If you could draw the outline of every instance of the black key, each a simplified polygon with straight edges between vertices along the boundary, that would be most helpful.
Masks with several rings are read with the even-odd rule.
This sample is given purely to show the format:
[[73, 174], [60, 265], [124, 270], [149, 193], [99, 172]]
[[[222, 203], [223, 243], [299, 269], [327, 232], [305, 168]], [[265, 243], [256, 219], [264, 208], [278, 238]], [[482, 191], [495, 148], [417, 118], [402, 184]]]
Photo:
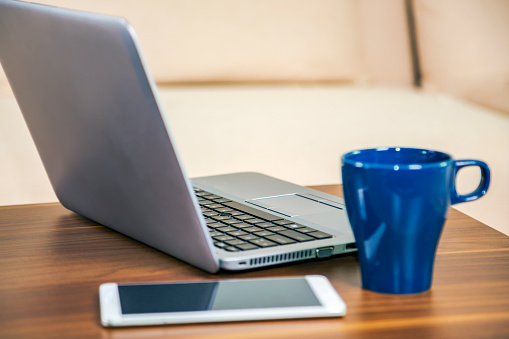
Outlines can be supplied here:
[[206, 191], [201, 190], [199, 191], [195, 191], [195, 195], [200, 196], [198, 197], [203, 197], [207, 196], [212, 195], [212, 194]]
[[206, 199], [214, 200], [218, 199], [222, 199], [223, 197], [213, 194], [206, 196]]
[[206, 207], [213, 210], [223, 208], [223, 205], [214, 203], [210, 203], [212, 204], [205, 204], [205, 208]]
[[293, 230], [285, 230], [287, 231], [282, 231], [277, 233], [280, 234], [295, 240], [299, 242], [303, 242], [312, 240], [315, 239], [311, 237]]
[[208, 223], [207, 226], [211, 228], [225, 227], [226, 225], [220, 222], [216, 222], [214, 223]]
[[256, 236], [263, 237], [271, 235], [275, 234], [274, 233], [269, 231], [264, 230], [259, 232], [254, 233]]
[[242, 250], [251, 250], [259, 248], [259, 247], [253, 244], [248, 243], [244, 243], [246, 244], [236, 245], [236, 247]]
[[262, 223], [265, 221], [257, 218], [252, 218], [254, 219], [246, 219], [245, 222], [248, 223], [253, 224]]
[[217, 247], [222, 248], [227, 246], [228, 245], [222, 242], [214, 242], [214, 245]]
[[230, 252], [236, 252], [240, 251], [239, 249], [233, 246], [228, 246], [223, 249]]
[[230, 240], [234, 240], [236, 238], [226, 235], [222, 235], [224, 236], [217, 236], [212, 238], [217, 241], [222, 242]]
[[223, 208], [219, 208], [214, 211], [216, 212], [223, 213], [227, 213], [231, 215], [230, 212], [234, 212], [234, 210], [230, 208], [224, 207]]
[[278, 243], [282, 245], [287, 244], [295, 243], [295, 241], [291, 239], [278, 234], [274, 235], [265, 237], [267, 239]]
[[270, 227], [275, 227], [276, 225], [274, 223], [270, 222], [265, 222], [261, 223], [257, 223], [256, 226], [259, 227], [265, 228]]
[[276, 243], [273, 242], [262, 238], [259, 239], [251, 240], [250, 243], [254, 244], [260, 247], [269, 247], [276, 246]]
[[293, 223], [292, 221], [286, 220], [278, 220], [273, 222], [276, 224], [279, 225], [284, 225]]
[[231, 200], [226, 198], [222, 198], [218, 199], [213, 200], [217, 203], [222, 203], [231, 202]]
[[282, 218], [272, 214], [267, 213], [239, 203], [233, 201], [228, 203], [224, 203], [224, 205], [237, 210], [242, 211], [246, 213], [262, 219], [271, 221], [276, 220], [282, 219]]
[[211, 237], [214, 237], [224, 235], [222, 232], [214, 231], [210, 231], [209, 233]]
[[259, 239], [259, 237], [255, 235], [251, 234], [246, 234], [248, 235], [244, 235], [238, 236], [238, 238], [246, 241], [252, 240]]
[[[287, 228], [280, 226], [273, 226], [275, 227], [271, 227], [265, 228], [265, 229], [272, 232], [278, 232], [282, 231], [287, 230]], [[256, 226], [258, 226], [257, 224]]]
[[299, 224], [294, 223], [290, 224], [286, 224], [283, 226], [289, 229], [299, 229], [304, 227], [304, 226]]
[[318, 239], [321, 239], [332, 238], [332, 235], [328, 234], [324, 232], [318, 231], [314, 232], [310, 232], [305, 234], [308, 235]]
[[316, 232], [318, 230], [308, 227], [302, 227], [304, 228], [299, 228], [298, 231], [302, 233]]
[[235, 230], [237, 231], [227, 232], [228, 235], [232, 236], [237, 237], [245, 235], [248, 235], [248, 233], [240, 230]]

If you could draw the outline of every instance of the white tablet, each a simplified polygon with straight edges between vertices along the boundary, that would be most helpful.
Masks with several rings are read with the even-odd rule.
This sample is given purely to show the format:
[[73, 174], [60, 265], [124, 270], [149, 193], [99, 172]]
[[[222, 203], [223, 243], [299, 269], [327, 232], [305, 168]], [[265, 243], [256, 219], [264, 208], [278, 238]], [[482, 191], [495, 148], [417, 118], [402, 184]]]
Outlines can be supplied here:
[[337, 317], [346, 315], [346, 306], [326, 277], [313, 275], [302, 277], [251, 279], [225, 280], [198, 282], [157, 283], [143, 284], [125, 284], [107, 283], [100, 286], [101, 325], [108, 327], [171, 324], [184, 323], [241, 321], [255, 320], [324, 317]]

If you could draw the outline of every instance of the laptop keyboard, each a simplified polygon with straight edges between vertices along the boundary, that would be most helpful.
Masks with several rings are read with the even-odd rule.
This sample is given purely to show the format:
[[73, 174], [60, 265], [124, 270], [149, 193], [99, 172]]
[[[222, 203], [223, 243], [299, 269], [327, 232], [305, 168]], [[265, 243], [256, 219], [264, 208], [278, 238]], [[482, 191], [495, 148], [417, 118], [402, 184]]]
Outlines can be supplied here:
[[332, 235], [317, 230], [250, 207], [200, 189], [194, 188], [204, 217], [215, 246], [231, 252], [243, 251], [297, 243], [320, 239], [332, 238]]

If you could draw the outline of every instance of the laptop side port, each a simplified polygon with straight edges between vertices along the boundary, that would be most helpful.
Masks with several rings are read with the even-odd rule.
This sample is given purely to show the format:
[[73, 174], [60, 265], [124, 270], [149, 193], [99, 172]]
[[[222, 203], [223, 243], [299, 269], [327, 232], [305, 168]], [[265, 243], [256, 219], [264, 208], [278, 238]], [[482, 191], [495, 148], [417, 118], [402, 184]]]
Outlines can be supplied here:
[[348, 251], [352, 251], [357, 250], [357, 246], [355, 242], [353, 243], [349, 243], [345, 245], [345, 250]]
[[333, 253], [333, 249], [335, 249], [331, 246], [329, 247], [325, 247], [316, 249], [316, 256], [317, 258], [321, 258], [330, 257]]

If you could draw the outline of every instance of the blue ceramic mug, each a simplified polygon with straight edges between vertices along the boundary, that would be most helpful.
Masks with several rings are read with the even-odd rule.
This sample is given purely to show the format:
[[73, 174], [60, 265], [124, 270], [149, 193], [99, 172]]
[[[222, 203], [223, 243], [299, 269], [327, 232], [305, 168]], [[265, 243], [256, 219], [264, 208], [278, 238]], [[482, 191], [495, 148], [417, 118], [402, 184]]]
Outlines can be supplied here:
[[[453, 204], [475, 200], [487, 193], [490, 180], [490, 170], [486, 163], [478, 160], [453, 160], [450, 155], [437, 151], [409, 148], [380, 148], [355, 151], [342, 156], [342, 173], [344, 196], [348, 215], [358, 247], [361, 270], [362, 285], [366, 289], [382, 293], [405, 294], [419, 293], [428, 290], [431, 286], [435, 252], [449, 206]], [[478, 166], [481, 170], [481, 178], [479, 186], [471, 194], [461, 195], [456, 192], [456, 173], [465, 166]]]

